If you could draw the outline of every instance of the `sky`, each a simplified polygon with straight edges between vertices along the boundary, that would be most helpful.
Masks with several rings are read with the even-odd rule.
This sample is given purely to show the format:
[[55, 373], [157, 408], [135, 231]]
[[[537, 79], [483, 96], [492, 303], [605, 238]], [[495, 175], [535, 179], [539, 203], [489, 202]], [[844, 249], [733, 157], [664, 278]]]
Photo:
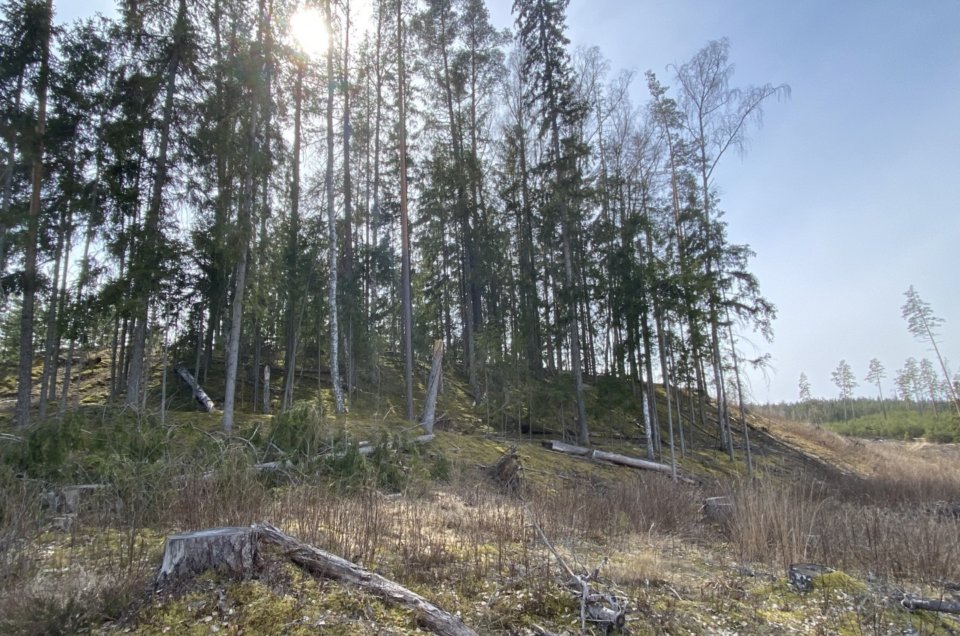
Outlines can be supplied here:
[[[751, 373], [751, 391], [754, 402], [796, 401], [801, 371], [808, 376], [815, 397], [834, 397], [838, 391], [830, 381], [831, 371], [845, 358], [860, 382], [856, 395], [875, 395], [864, 379], [870, 358], [878, 358], [887, 368], [884, 395], [893, 393], [893, 376], [908, 356], [933, 358], [928, 346], [912, 339], [899, 312], [910, 284], [945, 322], [941, 332], [941, 351], [960, 372], [960, 287], [957, 283], [960, 246], [960, 71], [960, 3], [956, 0], [616, 0], [570, 0], [567, 31], [574, 46], [599, 46], [614, 70], [636, 70], [640, 76], [632, 91], [636, 104], [647, 100], [642, 73], [652, 69], [664, 84], [672, 83], [668, 65], [684, 63], [712, 39], [729, 38], [736, 71], [732, 86], [789, 83], [791, 99], [766, 105], [763, 126], [752, 131], [746, 154], [728, 154], [715, 173], [732, 242], [749, 244], [758, 254], [751, 265], [765, 295], [779, 308], [773, 343], [757, 340], [747, 355], [771, 354], [771, 367], [766, 374]], [[58, 23], [112, 9], [112, 0], [57, 0]], [[487, 0], [493, 23], [502, 28], [512, 26], [511, 0]]]

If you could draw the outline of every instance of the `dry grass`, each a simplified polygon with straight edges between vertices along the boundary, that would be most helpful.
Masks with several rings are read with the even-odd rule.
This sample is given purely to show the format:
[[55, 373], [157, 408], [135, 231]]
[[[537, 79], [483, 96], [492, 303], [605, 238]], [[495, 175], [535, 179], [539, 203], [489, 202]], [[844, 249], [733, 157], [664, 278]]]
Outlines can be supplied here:
[[[960, 502], [960, 466], [954, 448], [927, 445], [853, 442], [811, 427], [781, 424], [790, 443], [820, 457], [843, 456], [849, 476], [813, 472], [777, 479], [730, 481], [720, 490], [734, 501], [734, 513], [719, 531], [701, 518], [702, 490], [653, 474], [610, 469], [594, 474], [560, 472], [531, 484], [522, 498], [499, 492], [467, 458], [455, 466], [446, 485], [412, 480], [401, 494], [385, 495], [367, 485], [346, 491], [328, 477], [297, 469], [269, 477], [248, 469], [255, 459], [244, 445], [224, 445], [212, 466], [184, 456], [149, 464], [119, 463], [109, 486], [88, 501], [68, 534], [50, 532], [51, 512], [40, 507], [42, 484], [5, 474], [0, 493], [0, 633], [68, 633], [120, 617], [140, 597], [158, 563], [164, 536], [174, 532], [223, 525], [243, 525], [268, 520], [306, 541], [363, 564], [464, 612], [483, 633], [507, 633], [535, 621], [561, 628], [569, 610], [556, 584], [559, 568], [531, 528], [535, 521], [570, 561], [592, 569], [604, 555], [612, 558], [603, 572], [613, 584], [631, 592], [633, 603], [651, 612], [644, 618], [655, 632], [677, 631], [695, 615], [731, 616], [763, 601], [749, 598], [744, 583], [731, 576], [731, 561], [766, 564], [761, 569], [779, 571], [790, 562], [815, 561], [859, 575], [872, 573], [898, 583], [955, 581], [960, 570], [960, 520], [949, 507]], [[736, 616], [735, 629], [747, 634], [766, 619], [757, 611], [755, 617]]]
[[956, 581], [960, 568], [960, 450], [954, 445], [935, 445], [913, 442], [871, 442], [847, 439], [824, 429], [804, 424], [780, 421], [770, 427], [779, 437], [809, 456], [819, 457], [846, 469], [844, 474], [805, 473], [793, 475], [789, 481], [766, 480], [732, 483], [726, 489], [734, 504], [734, 512], [724, 530], [742, 560], [771, 562], [780, 565], [801, 561], [814, 561], [863, 573], [870, 573], [899, 581]]

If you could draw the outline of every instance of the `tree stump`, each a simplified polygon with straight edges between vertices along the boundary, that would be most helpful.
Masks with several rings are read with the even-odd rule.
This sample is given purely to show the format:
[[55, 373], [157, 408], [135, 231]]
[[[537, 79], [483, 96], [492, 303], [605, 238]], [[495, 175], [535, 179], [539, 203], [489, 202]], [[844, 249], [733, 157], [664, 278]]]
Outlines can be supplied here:
[[254, 573], [257, 557], [257, 546], [256, 537], [250, 528], [222, 527], [170, 536], [166, 541], [162, 564], [155, 583], [159, 585], [196, 575], [211, 569], [225, 571], [231, 574], [247, 577]]
[[730, 519], [733, 513], [733, 505], [729, 498], [721, 496], [719, 497], [710, 497], [704, 500], [702, 508], [704, 514], [709, 520], [720, 523], [725, 522]]
[[788, 567], [788, 580], [791, 585], [800, 592], [808, 592], [813, 590], [815, 586], [815, 579], [826, 574], [834, 572], [834, 569], [826, 566], [815, 564], [808, 563], [804, 564], [793, 564]]
[[437, 397], [442, 377], [442, 362], [444, 350], [444, 344], [443, 340], [436, 340], [434, 344], [432, 365], [428, 381], [428, 386], [424, 409], [421, 420], [421, 424], [424, 428], [427, 434], [432, 435], [434, 430]]
[[486, 468], [486, 473], [505, 490], [516, 491], [523, 487], [523, 468], [516, 447], [513, 446], [499, 458], [497, 462]]
[[84, 499], [89, 500], [91, 495], [104, 488], [103, 484], [86, 484], [80, 485], [67, 486], [57, 490], [48, 491], [43, 494], [43, 502], [51, 509], [55, 512], [70, 514], [75, 514], [80, 512], [81, 506], [89, 508], [90, 504], [83, 504]]

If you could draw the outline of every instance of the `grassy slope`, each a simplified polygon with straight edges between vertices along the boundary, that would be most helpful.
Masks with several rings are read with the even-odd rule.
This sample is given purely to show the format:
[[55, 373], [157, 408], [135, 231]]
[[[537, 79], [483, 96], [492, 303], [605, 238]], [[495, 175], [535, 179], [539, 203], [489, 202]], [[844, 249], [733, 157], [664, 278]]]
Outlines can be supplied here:
[[[0, 630], [41, 633], [63, 624], [109, 631], [132, 628], [136, 633], [205, 633], [224, 629], [258, 633], [407, 633], [415, 628], [414, 617], [334, 583], [313, 581], [286, 567], [274, 567], [256, 580], [236, 584], [209, 575], [175, 596], [143, 597], [137, 591], [159, 560], [164, 534], [203, 526], [270, 520], [308, 541], [351, 557], [416, 589], [447, 609], [458, 611], [482, 633], [518, 633], [536, 623], [558, 631], [571, 628], [577, 612], [574, 602], [555, 582], [558, 567], [531, 534], [530, 521], [536, 520], [568, 559], [589, 568], [607, 557], [604, 573], [636, 609], [633, 633], [899, 633], [911, 627], [926, 633], [958, 633], [957, 622], [923, 613], [908, 614], [887, 600], [893, 586], [934, 591], [936, 581], [917, 568], [889, 566], [883, 578], [866, 583], [867, 563], [884, 567], [851, 549], [831, 556], [855, 578], [838, 578], [811, 595], [799, 595], [783, 585], [783, 566], [804, 556], [832, 555], [807, 539], [789, 545], [758, 518], [800, 516], [799, 527], [821, 516], [829, 528], [823, 488], [843, 489], [870, 480], [933, 486], [934, 496], [960, 493], [956, 448], [854, 441], [791, 422], [751, 421], [755, 463], [763, 485], [745, 482], [742, 447], [734, 463], [715, 447], [716, 441], [684, 420], [688, 452], [678, 463], [693, 484], [674, 485], [660, 476], [551, 453], [539, 446], [539, 437], [562, 436], [572, 420], [573, 404], [563, 378], [474, 407], [461, 382], [448, 378], [441, 397], [438, 439], [428, 452], [386, 457], [399, 466], [402, 496], [386, 499], [365, 488], [340, 489], [341, 468], [304, 466], [278, 487], [250, 475], [243, 467], [268, 457], [269, 445], [259, 443], [278, 418], [245, 412], [238, 417], [237, 436], [252, 442], [233, 443], [220, 437], [218, 415], [195, 412], [182, 389], [173, 397], [159, 461], [127, 461], [132, 447], [143, 451], [143, 441], [97, 445], [88, 439], [68, 456], [62, 479], [89, 474], [112, 481], [127, 503], [124, 511], [98, 509], [87, 512], [67, 535], [49, 531], [50, 512], [22, 510], [18, 527], [10, 522], [13, 502], [29, 508], [30, 484], [20, 499], [4, 498], [4, 536], [25, 540], [30, 550], [4, 548], [2, 565], [23, 570], [24, 577], [0, 588], [6, 619], [0, 619]], [[401, 416], [400, 375], [388, 364], [375, 377], [365, 378], [348, 416], [331, 415], [329, 390], [317, 390], [317, 376], [302, 376], [297, 397], [315, 405], [303, 408], [320, 444], [413, 433]], [[603, 379], [588, 388], [590, 422], [596, 447], [643, 456], [637, 421], [640, 406], [629, 384]], [[499, 495], [477, 467], [494, 462], [509, 446], [518, 446], [528, 484], [525, 508], [515, 496]], [[730, 493], [737, 505], [737, 520], [719, 525], [704, 521], [699, 509], [703, 496]], [[81, 404], [103, 404], [109, 371], [103, 363], [79, 376]], [[99, 426], [113, 436], [130, 422], [88, 405], [78, 436], [93, 439]], [[817, 494], [796, 483], [825, 484]], [[374, 484], [382, 473], [367, 473], [362, 483]], [[205, 387], [218, 400], [216, 376]], [[188, 486], [161, 487], [181, 476]], [[780, 511], [774, 506], [793, 500], [799, 505]], [[658, 410], [665, 421], [666, 403], [661, 392]], [[950, 556], [930, 567], [952, 567]], [[197, 477], [212, 469], [212, 480]]]

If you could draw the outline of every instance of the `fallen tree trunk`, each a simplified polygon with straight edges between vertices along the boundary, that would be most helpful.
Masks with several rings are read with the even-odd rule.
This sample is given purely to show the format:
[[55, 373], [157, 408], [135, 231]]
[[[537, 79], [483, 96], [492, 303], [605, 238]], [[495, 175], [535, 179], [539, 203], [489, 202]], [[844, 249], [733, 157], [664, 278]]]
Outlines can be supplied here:
[[574, 445], [554, 440], [542, 441], [542, 445], [552, 451], [604, 461], [639, 469], [652, 470], [670, 474], [672, 468], [668, 465], [623, 455]]
[[[367, 456], [372, 454], [377, 447], [369, 441], [364, 440], [357, 443], [357, 447], [358, 453], [363, 456]], [[410, 440], [414, 444], [426, 444], [432, 442], [435, 438], [435, 434], [425, 434], [416, 437]], [[347, 453], [342, 452], [337, 455], [341, 456]]]
[[900, 601], [901, 605], [906, 609], [911, 611], [920, 610], [956, 614], [960, 614], [960, 603], [941, 600], [922, 599], [914, 597], [905, 594]]
[[267, 524], [257, 524], [252, 529], [260, 541], [279, 547], [293, 563], [314, 575], [353, 584], [389, 602], [399, 604], [414, 610], [421, 625], [442, 636], [477, 636], [476, 632], [467, 626], [457, 617], [434, 605], [421, 596], [394, 582], [338, 556], [306, 544]]
[[266, 553], [267, 546], [278, 548], [281, 554], [297, 566], [313, 575], [354, 585], [388, 602], [404, 606], [416, 612], [417, 621], [424, 627], [441, 636], [477, 636], [476, 632], [464, 624], [461, 619], [434, 605], [421, 596], [394, 582], [338, 556], [306, 544], [268, 524], [257, 524], [249, 528], [217, 528], [171, 536], [166, 541], [163, 562], [156, 578], [158, 586], [177, 582], [212, 569], [225, 570], [235, 575], [251, 576]]
[[211, 413], [215, 410], [214, 402], [205, 392], [185, 366], [182, 363], [175, 366], [175, 373], [192, 389], [193, 396], [206, 412]]

